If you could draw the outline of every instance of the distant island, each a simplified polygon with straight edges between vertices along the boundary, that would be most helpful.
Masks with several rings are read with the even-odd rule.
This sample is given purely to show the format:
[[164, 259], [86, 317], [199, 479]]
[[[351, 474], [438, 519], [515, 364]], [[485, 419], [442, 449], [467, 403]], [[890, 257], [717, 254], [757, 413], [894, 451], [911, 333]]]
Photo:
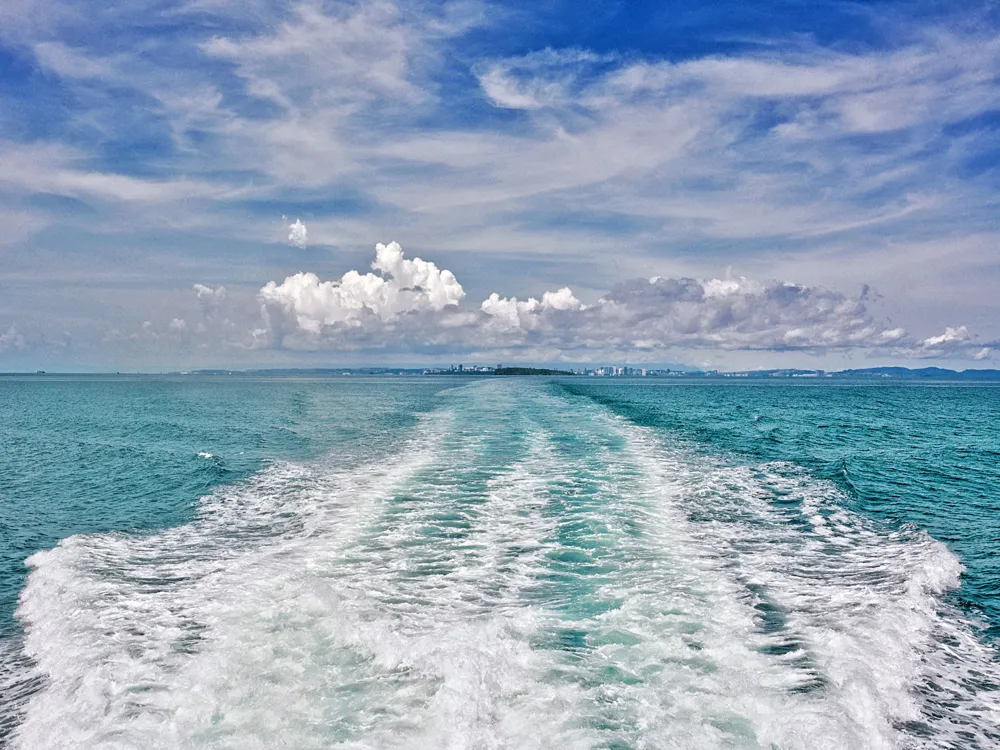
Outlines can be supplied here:
[[492, 370], [494, 375], [507, 376], [534, 375], [561, 375], [570, 376], [576, 374], [569, 371], [553, 369], [522, 367], [503, 367]]

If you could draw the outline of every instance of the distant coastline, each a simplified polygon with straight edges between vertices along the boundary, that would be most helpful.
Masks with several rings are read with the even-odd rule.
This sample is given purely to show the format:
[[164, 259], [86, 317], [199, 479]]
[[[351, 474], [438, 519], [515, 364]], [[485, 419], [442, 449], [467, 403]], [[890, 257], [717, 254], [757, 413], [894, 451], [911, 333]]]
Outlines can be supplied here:
[[559, 376], [569, 376], [577, 374], [570, 371], [554, 369], [523, 367], [502, 367], [494, 370], [492, 374], [502, 376], [540, 375]]
[[832, 371], [799, 369], [777, 369], [734, 371], [629, 367], [625, 366], [579, 367], [566, 370], [543, 367], [501, 366], [459, 366], [450, 368], [376, 367], [278, 368], [258, 369], [198, 369], [187, 371], [145, 372], [54, 372], [50, 371], [0, 372], [0, 377], [20, 377], [57, 378], [61, 376], [280, 376], [425, 376], [487, 377], [498, 376], [565, 376], [610, 378], [707, 379], [738, 379], [759, 380], [784, 379], [827, 380], [831, 379], [929, 381], [1000, 381], [1000, 369], [968, 369], [961, 371], [935, 367], [911, 368], [891, 366]]

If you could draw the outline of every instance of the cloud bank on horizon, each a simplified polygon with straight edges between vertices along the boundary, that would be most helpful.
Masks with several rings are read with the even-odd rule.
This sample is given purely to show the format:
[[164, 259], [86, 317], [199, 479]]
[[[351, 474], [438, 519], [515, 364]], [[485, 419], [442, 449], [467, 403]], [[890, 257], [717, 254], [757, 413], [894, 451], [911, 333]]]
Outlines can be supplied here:
[[321, 281], [314, 273], [297, 273], [278, 284], [272, 280], [259, 291], [265, 328], [256, 330], [257, 344], [305, 350], [368, 350], [389, 347], [401, 350], [433, 352], [442, 348], [452, 352], [588, 359], [598, 356], [654, 354], [673, 349], [702, 350], [829, 351], [834, 349], [881, 351], [904, 357], [941, 357], [946, 355], [984, 359], [991, 350], [973, 339], [965, 326], [945, 329], [944, 333], [921, 340], [875, 319], [866, 306], [866, 293], [854, 298], [831, 290], [779, 281], [759, 282], [740, 277], [735, 279], [651, 278], [621, 282], [591, 305], [583, 304], [567, 286], [523, 301], [493, 293], [477, 307], [463, 304], [466, 293], [454, 274], [420, 258], [406, 259], [399, 243], [377, 244], [371, 273], [347, 272], [337, 280]]
[[[323, 357], [495, 355], [526, 360], [614, 357], [648, 361], [712, 357], [720, 364], [765, 366], [819, 357], [831, 367], [855, 357], [987, 365], [1000, 339], [996, 292], [1000, 285], [1000, 147], [1000, 15], [991, 4], [946, 7], [894, 0], [870, 9], [835, 1], [796, 15], [783, 5], [637, 3], [581, 7], [562, 0], [532, 10], [514, 2], [465, 0], [429, 5], [398, 0], [200, 0], [169, 9], [147, 0], [117, 3], [17, 0], [0, 8], [0, 104], [0, 240], [0, 365], [166, 365], [291, 364]], [[357, 272], [361, 248], [387, 235], [405, 242], [378, 246], [371, 271]]]

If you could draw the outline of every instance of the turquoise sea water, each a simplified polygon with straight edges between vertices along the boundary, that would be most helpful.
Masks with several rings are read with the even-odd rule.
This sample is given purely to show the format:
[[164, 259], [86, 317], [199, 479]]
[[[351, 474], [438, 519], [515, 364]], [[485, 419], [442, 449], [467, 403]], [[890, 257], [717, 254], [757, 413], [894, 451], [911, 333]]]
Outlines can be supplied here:
[[976, 386], [514, 378], [23, 378], [0, 378], [0, 742], [17, 748], [540, 747], [986, 748], [1000, 746], [1000, 567], [1000, 387]]

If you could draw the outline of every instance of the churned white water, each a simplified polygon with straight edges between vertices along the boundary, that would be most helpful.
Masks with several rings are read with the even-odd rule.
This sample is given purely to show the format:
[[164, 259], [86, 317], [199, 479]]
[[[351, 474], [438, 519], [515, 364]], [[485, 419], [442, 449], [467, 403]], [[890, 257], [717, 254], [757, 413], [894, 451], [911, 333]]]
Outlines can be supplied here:
[[962, 566], [943, 545], [916, 529], [886, 530], [844, 509], [835, 488], [785, 464], [753, 466], [702, 454], [602, 410], [540, 388], [488, 381], [457, 389], [405, 437], [406, 450], [347, 467], [281, 464], [205, 498], [195, 522], [155, 534], [74, 536], [30, 559], [32, 572], [17, 611], [39, 686], [26, 702], [12, 745], [21, 748], [593, 748], [842, 748], [995, 747], [1000, 742], [997, 656], [941, 598], [958, 580]]

